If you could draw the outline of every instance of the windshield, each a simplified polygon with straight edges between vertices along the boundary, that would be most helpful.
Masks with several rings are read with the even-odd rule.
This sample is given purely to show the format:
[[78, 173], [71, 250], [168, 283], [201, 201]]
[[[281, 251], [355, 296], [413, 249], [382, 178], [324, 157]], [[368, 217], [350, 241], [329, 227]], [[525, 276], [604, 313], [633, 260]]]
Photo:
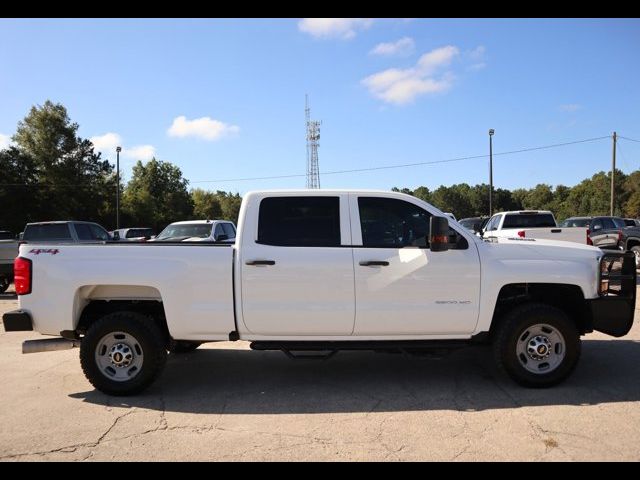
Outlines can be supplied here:
[[560, 226], [565, 228], [572, 227], [588, 227], [592, 219], [588, 218], [581, 218], [571, 219], [572, 218], [564, 220]]
[[212, 224], [183, 224], [175, 225], [176, 224], [167, 226], [155, 239], [160, 240], [181, 237], [193, 237], [206, 238], [211, 235]]
[[473, 231], [473, 228], [475, 224], [481, 225], [481, 219], [479, 218], [469, 218], [467, 219], [463, 219], [458, 222], [464, 227], [468, 229]]
[[614, 223], [617, 228], [623, 228], [627, 226], [625, 223], [624, 219], [617, 217], [613, 217], [612, 219]]

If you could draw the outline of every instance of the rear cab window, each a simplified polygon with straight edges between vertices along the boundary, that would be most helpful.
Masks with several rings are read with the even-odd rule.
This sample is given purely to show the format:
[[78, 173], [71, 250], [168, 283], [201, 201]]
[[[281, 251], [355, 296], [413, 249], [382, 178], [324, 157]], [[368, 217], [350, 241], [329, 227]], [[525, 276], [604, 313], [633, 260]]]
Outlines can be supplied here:
[[53, 224], [49, 224], [27, 225], [24, 232], [23, 237], [24, 241], [55, 240], [72, 240], [68, 224], [64, 223], [60, 224]]
[[501, 229], [530, 228], [542, 228], [549, 227], [554, 228], [557, 226], [553, 215], [549, 213], [511, 213], [506, 215]]

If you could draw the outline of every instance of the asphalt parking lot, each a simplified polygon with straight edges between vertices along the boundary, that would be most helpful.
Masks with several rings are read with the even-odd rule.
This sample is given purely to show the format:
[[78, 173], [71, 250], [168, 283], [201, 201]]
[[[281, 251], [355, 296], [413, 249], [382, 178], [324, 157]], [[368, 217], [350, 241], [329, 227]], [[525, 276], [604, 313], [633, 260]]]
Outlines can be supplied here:
[[[439, 360], [361, 352], [340, 353], [328, 361], [291, 361], [279, 352], [252, 352], [244, 342], [209, 344], [190, 354], [170, 357], [163, 375], [145, 394], [130, 398], [109, 397], [94, 390], [81, 373], [77, 350], [21, 355], [21, 341], [41, 336], [31, 333], [0, 333], [0, 375], [3, 390], [0, 412], [0, 460], [493, 460], [640, 460], [640, 321], [630, 334], [620, 340], [594, 333], [584, 338], [582, 358], [574, 375], [563, 385], [545, 390], [521, 389], [495, 371], [488, 348], [477, 347], [461, 350]], [[0, 301], [0, 314], [17, 307], [17, 301], [5, 295]]]

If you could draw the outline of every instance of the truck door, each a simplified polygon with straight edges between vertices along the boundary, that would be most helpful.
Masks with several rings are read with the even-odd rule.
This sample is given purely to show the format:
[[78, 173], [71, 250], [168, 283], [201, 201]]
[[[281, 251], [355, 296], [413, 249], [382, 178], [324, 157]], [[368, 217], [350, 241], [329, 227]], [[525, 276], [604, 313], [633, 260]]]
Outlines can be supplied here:
[[319, 194], [313, 196], [256, 194], [247, 201], [249, 211], [245, 214], [239, 235], [241, 246], [237, 265], [241, 268], [241, 294], [242, 318], [247, 329], [254, 334], [269, 336], [352, 335], [355, 311], [354, 300], [354, 280], [348, 202], [348, 194]]
[[480, 292], [480, 265], [478, 251], [474, 241], [454, 229], [450, 229], [450, 242], [458, 243], [454, 248], [443, 252], [431, 252], [428, 247], [427, 238], [431, 214], [420, 205], [396, 198], [373, 197], [351, 194], [351, 210], [356, 297], [356, 317], [354, 335], [381, 336], [463, 334], [472, 332], [477, 322]]

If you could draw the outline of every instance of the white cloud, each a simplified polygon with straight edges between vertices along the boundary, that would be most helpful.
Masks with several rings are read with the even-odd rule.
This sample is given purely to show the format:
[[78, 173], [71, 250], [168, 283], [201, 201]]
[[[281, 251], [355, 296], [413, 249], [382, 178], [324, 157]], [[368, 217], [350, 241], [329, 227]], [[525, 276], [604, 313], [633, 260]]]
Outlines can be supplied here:
[[174, 119], [172, 124], [167, 132], [169, 136], [176, 137], [187, 137], [191, 136], [211, 141], [215, 141], [232, 134], [237, 134], [240, 130], [238, 126], [227, 124], [221, 121], [205, 117], [189, 120], [184, 116], [179, 116]]
[[453, 83], [454, 75], [448, 71], [436, 78], [434, 74], [438, 71], [449, 66], [454, 58], [460, 53], [456, 46], [445, 46], [431, 51], [422, 55], [414, 67], [405, 69], [391, 68], [367, 77], [361, 81], [369, 90], [372, 95], [386, 102], [399, 105], [410, 103], [417, 97], [424, 94], [442, 93], [450, 89]]
[[359, 18], [303, 18], [298, 23], [298, 29], [303, 32], [307, 33], [317, 38], [331, 38], [350, 39], [355, 37], [357, 31], [369, 28], [373, 24], [373, 19]]
[[559, 106], [559, 110], [563, 112], [574, 112], [582, 108], [582, 106], [578, 104], [563, 104]]
[[121, 136], [113, 132], [109, 132], [103, 135], [94, 136], [89, 139], [93, 144], [96, 150], [101, 152], [105, 154], [110, 154], [115, 152], [116, 147], [122, 144], [122, 140]]
[[409, 37], [404, 37], [394, 42], [382, 43], [375, 46], [369, 53], [375, 55], [394, 56], [392, 55], [407, 56], [414, 52], [415, 44], [413, 39]]
[[466, 53], [471, 64], [467, 68], [468, 70], [473, 71], [477, 71], [482, 69], [486, 67], [486, 48], [481, 45]]
[[12, 143], [9, 135], [0, 134], [0, 150], [8, 148]]
[[151, 160], [155, 156], [156, 152], [155, 147], [151, 145], [140, 145], [127, 148], [123, 148], [122, 153], [125, 157], [136, 160], [140, 160], [144, 161]]
[[155, 147], [151, 145], [140, 145], [129, 147], [123, 146], [122, 138], [119, 134], [111, 132], [105, 133], [107, 134], [90, 137], [90, 141], [94, 144], [95, 150], [103, 153], [106, 157], [111, 159], [115, 157], [116, 146], [122, 146], [122, 156], [130, 159], [147, 161], [154, 157], [156, 153]]

